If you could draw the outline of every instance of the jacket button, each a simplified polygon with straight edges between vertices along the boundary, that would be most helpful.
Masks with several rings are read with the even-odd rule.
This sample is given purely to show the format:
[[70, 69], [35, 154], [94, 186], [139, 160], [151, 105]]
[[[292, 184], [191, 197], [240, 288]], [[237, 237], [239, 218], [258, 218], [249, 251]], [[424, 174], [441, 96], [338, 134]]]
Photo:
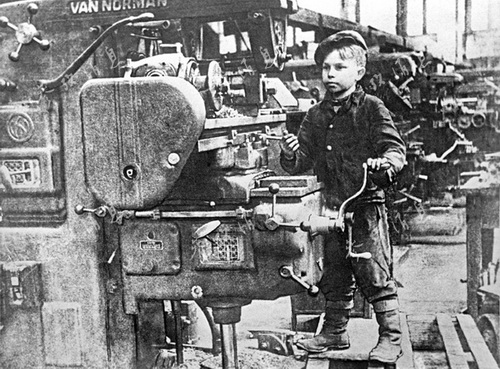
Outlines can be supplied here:
[[332, 146], [331, 145], [327, 145], [326, 147], [327, 151], [331, 151], [332, 150]]

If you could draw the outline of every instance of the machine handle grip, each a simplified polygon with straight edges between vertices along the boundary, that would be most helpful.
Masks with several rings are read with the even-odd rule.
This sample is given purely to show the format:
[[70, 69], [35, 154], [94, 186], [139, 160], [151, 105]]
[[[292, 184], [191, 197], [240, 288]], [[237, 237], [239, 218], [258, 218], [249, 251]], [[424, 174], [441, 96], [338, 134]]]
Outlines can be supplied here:
[[293, 268], [292, 266], [286, 266], [286, 265], [281, 267], [279, 272], [282, 277], [285, 278], [290, 278], [292, 279], [306, 289], [311, 296], [316, 296], [319, 292], [319, 288], [306, 282], [301, 278], [294, 273]]
[[85, 213], [92, 213], [96, 216], [100, 218], [104, 218], [108, 213], [108, 211], [106, 207], [105, 206], [101, 206], [95, 209], [93, 209], [87, 208], [82, 205], [76, 205], [74, 210], [76, 214], [81, 215]]
[[351, 252], [348, 255], [349, 258], [354, 258], [367, 259], [371, 259], [372, 255], [370, 252], [357, 253]]

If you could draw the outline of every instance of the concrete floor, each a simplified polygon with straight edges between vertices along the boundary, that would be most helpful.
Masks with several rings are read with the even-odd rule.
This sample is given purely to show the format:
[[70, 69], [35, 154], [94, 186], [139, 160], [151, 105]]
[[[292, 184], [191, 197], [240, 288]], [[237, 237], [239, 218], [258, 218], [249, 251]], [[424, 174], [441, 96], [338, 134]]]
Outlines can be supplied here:
[[403, 313], [412, 314], [424, 314], [447, 313], [451, 314], [463, 312], [466, 308], [466, 283], [460, 282], [466, 280], [467, 275], [466, 266], [466, 247], [464, 242], [457, 244], [413, 244], [408, 251], [408, 258], [395, 271], [396, 278], [404, 286], [398, 290]]

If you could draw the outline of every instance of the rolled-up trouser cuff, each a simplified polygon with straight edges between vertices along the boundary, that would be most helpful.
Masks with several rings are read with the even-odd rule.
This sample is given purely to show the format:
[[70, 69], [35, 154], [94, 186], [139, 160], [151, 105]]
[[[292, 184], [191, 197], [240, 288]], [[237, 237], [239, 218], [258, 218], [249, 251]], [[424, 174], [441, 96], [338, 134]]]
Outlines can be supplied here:
[[388, 299], [376, 301], [372, 303], [375, 313], [380, 313], [387, 312], [399, 309], [399, 303], [397, 298], [390, 298], [392, 299]]
[[333, 301], [327, 300], [326, 303], [326, 308], [336, 309], [341, 310], [349, 310], [353, 308], [354, 308], [354, 301], [352, 300], [343, 300]]

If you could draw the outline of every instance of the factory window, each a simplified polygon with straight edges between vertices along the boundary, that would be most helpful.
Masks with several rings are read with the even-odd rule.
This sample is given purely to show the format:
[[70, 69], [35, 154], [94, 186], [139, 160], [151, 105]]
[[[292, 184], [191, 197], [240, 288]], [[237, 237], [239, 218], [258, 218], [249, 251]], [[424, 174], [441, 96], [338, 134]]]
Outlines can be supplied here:
[[220, 54], [228, 54], [240, 52], [245, 51], [249, 51], [250, 45], [249, 37], [247, 32], [242, 30], [236, 21], [227, 21], [225, 22], [215, 22], [209, 23], [209, 25], [213, 31], [219, 35], [220, 47]]
[[396, 25], [396, 13], [397, 9], [396, 4], [396, 0], [389, 1], [385, 0], [374, 0], [366, 1], [360, 1], [360, 13], [361, 24], [372, 27], [391, 33], [395, 33]]
[[471, 19], [471, 26], [473, 31], [484, 30], [489, 29], [500, 28], [500, 17], [497, 16], [500, 14], [500, 3], [496, 0], [472, 0]]

